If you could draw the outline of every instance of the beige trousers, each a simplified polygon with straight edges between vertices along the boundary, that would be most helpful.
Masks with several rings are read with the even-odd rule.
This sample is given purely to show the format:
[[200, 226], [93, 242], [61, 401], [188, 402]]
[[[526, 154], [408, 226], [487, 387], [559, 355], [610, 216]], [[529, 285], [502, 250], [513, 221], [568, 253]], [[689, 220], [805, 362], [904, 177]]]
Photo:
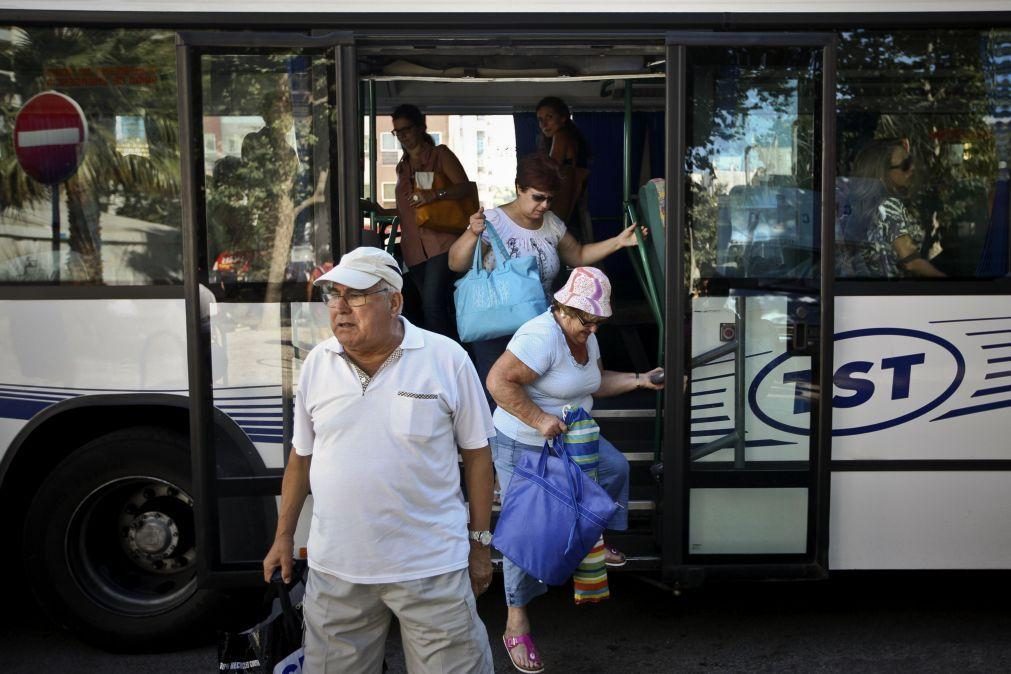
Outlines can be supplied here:
[[304, 605], [305, 630], [304, 635], [305, 659], [302, 670], [308, 674], [369, 674], [381, 672], [386, 640], [392, 614], [398, 618], [408, 672], [417, 674], [466, 673], [490, 674], [494, 671], [491, 651], [486, 629], [478, 615], [467, 569], [418, 580], [383, 584], [354, 584], [309, 568]]

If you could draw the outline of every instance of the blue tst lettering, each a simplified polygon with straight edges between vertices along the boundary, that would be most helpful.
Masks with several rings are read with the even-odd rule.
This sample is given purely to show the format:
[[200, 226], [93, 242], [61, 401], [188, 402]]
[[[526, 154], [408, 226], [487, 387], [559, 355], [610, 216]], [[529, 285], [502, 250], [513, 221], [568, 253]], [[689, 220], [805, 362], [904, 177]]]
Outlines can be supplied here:
[[855, 374], [860, 373], [867, 374], [873, 367], [873, 363], [866, 361], [857, 361], [842, 365], [834, 374], [833, 382], [835, 387], [854, 392], [848, 396], [834, 395], [832, 401], [834, 407], [841, 408], [849, 408], [857, 406], [867, 401], [873, 396], [875, 388], [874, 383], [870, 380], [854, 377]]
[[795, 383], [794, 404], [794, 414], [798, 414], [805, 413], [810, 411], [810, 397], [812, 373], [810, 369], [784, 373], [783, 379], [784, 384]]
[[894, 369], [891, 399], [894, 400], [908, 398], [909, 394], [912, 366], [925, 363], [925, 353], [920, 353], [886, 358], [882, 360], [882, 370]]

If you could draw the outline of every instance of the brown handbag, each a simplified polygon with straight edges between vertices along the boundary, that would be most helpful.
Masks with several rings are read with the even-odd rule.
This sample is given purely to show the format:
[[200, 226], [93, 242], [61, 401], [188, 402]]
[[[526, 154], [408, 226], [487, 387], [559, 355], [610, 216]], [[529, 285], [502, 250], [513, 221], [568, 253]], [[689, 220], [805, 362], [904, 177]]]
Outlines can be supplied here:
[[[468, 191], [466, 197], [454, 199], [438, 199], [417, 208], [415, 218], [418, 226], [435, 231], [459, 234], [466, 230], [471, 216], [479, 210], [479, 201], [476, 183], [472, 181], [467, 181]], [[433, 190], [449, 189], [453, 185], [442, 171], [435, 171], [433, 179]]]

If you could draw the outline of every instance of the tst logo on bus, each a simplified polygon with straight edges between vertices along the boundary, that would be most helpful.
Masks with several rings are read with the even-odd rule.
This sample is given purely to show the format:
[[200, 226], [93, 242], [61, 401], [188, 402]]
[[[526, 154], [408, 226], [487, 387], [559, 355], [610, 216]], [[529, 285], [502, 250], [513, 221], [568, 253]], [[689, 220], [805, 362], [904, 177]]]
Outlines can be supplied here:
[[[835, 338], [835, 361], [837, 366], [833, 375], [833, 435], [840, 436], [867, 433], [906, 423], [938, 407], [957, 390], [965, 374], [965, 358], [953, 344], [933, 334], [905, 328], [871, 328], [838, 333]], [[804, 435], [809, 433], [806, 422], [799, 424], [796, 415], [809, 414], [813, 392], [809, 359], [785, 353], [766, 364], [753, 380], [748, 393], [750, 407], [756, 416], [769, 425], [782, 431]]]

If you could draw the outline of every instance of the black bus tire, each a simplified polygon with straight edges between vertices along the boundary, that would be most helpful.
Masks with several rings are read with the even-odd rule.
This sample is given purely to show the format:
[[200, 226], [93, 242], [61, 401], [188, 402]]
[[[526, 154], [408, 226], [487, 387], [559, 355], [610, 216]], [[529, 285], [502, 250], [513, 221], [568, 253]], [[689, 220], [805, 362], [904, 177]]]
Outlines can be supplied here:
[[150, 651], [167, 650], [207, 640], [214, 634], [212, 619], [225, 598], [220, 592], [197, 589], [195, 536], [188, 447], [185, 437], [162, 428], [136, 427], [111, 433], [87, 443], [63, 460], [44, 480], [30, 506], [25, 525], [24, 544], [27, 577], [40, 604], [50, 618], [95, 645], [114, 651]]

